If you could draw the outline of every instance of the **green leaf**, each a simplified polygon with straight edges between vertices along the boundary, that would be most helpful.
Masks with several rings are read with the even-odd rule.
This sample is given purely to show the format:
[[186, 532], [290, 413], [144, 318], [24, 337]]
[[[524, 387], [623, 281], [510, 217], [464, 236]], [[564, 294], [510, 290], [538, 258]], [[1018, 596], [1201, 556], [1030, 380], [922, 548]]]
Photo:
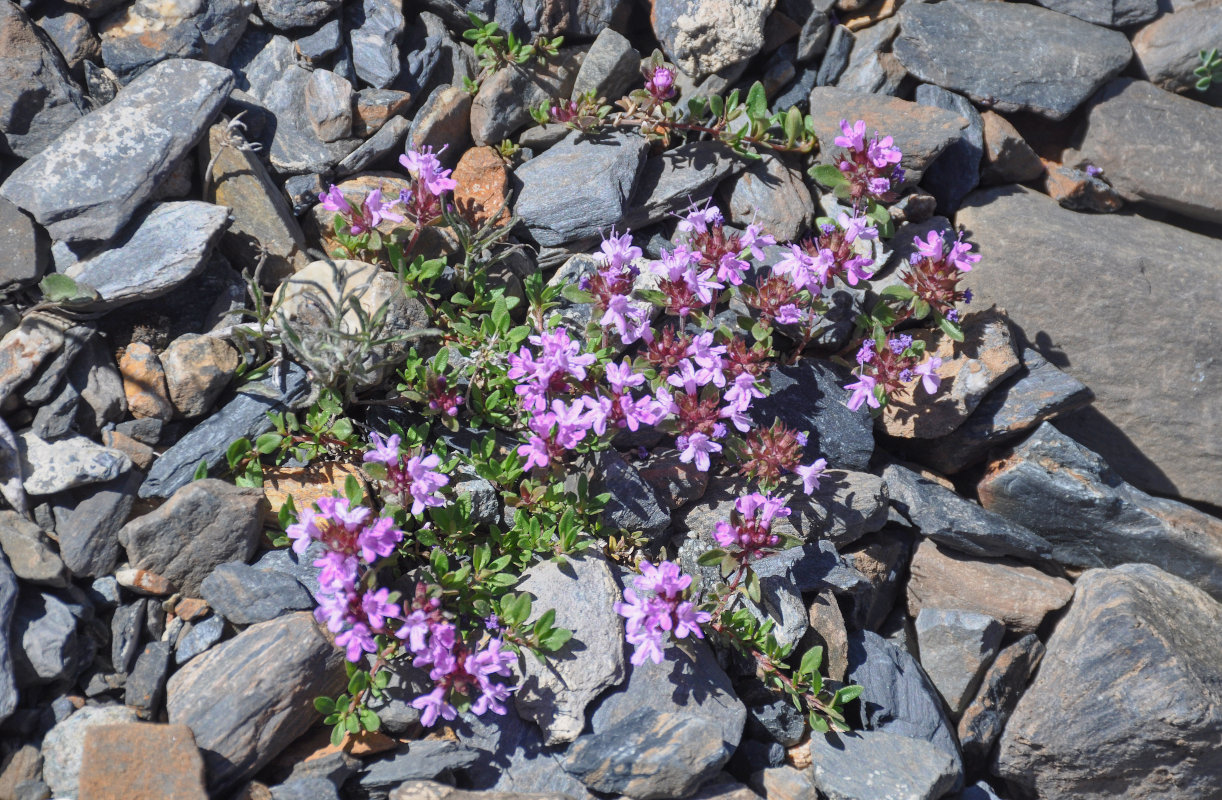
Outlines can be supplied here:
[[562, 290], [562, 295], [571, 302], [579, 304], [586, 304], [594, 302], [595, 296], [589, 292], [581, 290], [576, 284], [566, 284]]
[[353, 673], [349, 681], [347, 690], [350, 695], [355, 695], [367, 688], [368, 674], [362, 671], [358, 671]]
[[533, 632], [537, 638], [542, 638], [551, 629], [555, 619], [555, 609], [548, 609], [536, 622], [533, 628]]
[[193, 480], [197, 481], [202, 480], [208, 477], [209, 468], [206, 459], [201, 459], [193, 475]]
[[726, 551], [720, 548], [713, 548], [701, 554], [697, 559], [697, 563], [702, 566], [717, 566], [726, 555]]
[[885, 287], [878, 293], [882, 297], [892, 297], [902, 301], [907, 301], [915, 296], [913, 290], [905, 285], [899, 284]]
[[830, 729], [826, 720], [815, 712], [811, 712], [809, 719], [811, 730], [817, 733], [828, 733]]
[[807, 650], [803, 656], [798, 667], [797, 674], [802, 676], [815, 674], [818, 670], [824, 655], [822, 647], [816, 646]]
[[758, 575], [753, 571], [749, 571], [746, 577], [746, 588], [748, 597], [755, 603], [759, 603], [761, 595], [761, 587]]
[[834, 705], [842, 705], [858, 698], [864, 690], [864, 687], [859, 685], [850, 685], [842, 687], [835, 693], [834, 700]]
[[835, 188], [839, 186], [849, 186], [849, 181], [836, 165], [824, 165], [820, 164], [811, 168], [808, 173], [813, 179], [822, 185], [831, 188]]
[[372, 710], [367, 708], [362, 708], [358, 713], [361, 726], [367, 731], [377, 731], [380, 727], [380, 719], [376, 713]]
[[243, 437], [235, 441], [227, 448], [226, 457], [228, 463], [231, 469], [235, 467], [240, 460], [251, 450], [251, 444], [248, 439]]
[[439, 548], [435, 548], [430, 555], [430, 564], [435, 576], [439, 578], [449, 572], [449, 560], [445, 553]]
[[255, 448], [260, 454], [269, 454], [278, 449], [283, 440], [283, 436], [275, 433], [266, 433], [261, 435], [256, 439]]
[[554, 628], [551, 632], [544, 637], [540, 642], [543, 648], [551, 652], [555, 652], [562, 648], [573, 636], [573, 631], [563, 628]]
[[795, 105], [786, 113], [782, 127], [786, 136], [786, 142], [788, 146], [792, 146], [802, 135], [802, 115], [800, 110]]
[[719, 95], [714, 94], [708, 98], [710, 111], [716, 117], [720, 118], [723, 114], [725, 110], [725, 100]]
[[354, 475], [348, 474], [345, 479], [344, 490], [344, 495], [348, 499], [350, 506], [357, 506], [362, 504], [364, 493], [359, 481]]
[[314, 707], [320, 714], [327, 715], [333, 713], [335, 704], [333, 699], [328, 697], [317, 697], [314, 701]]
[[330, 739], [332, 745], [338, 747], [342, 744], [345, 735], [344, 726], [337, 724], [332, 731]]
[[912, 305], [913, 315], [915, 319], [921, 320], [927, 317], [931, 310], [930, 304], [924, 299], [918, 297], [914, 299]]
[[964, 336], [960, 327], [954, 322], [939, 313], [937, 319], [938, 324], [942, 331], [946, 333], [950, 338], [957, 342], [964, 342]]
[[99, 299], [98, 293], [92, 288], [78, 283], [69, 276], [58, 273], [49, 273], [39, 283], [39, 288], [43, 292], [45, 300], [52, 303], [75, 303], [86, 302]]
[[749, 89], [746, 100], [746, 106], [748, 113], [752, 119], [761, 119], [767, 117], [767, 99], [763, 84], [759, 81], [755, 81]]

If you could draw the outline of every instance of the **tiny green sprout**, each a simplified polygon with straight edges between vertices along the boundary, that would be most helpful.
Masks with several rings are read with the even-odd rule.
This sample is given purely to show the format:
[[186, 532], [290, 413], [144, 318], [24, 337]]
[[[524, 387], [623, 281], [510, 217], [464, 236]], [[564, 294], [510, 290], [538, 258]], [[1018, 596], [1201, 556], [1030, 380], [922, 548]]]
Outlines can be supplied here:
[[1222, 60], [1216, 47], [1207, 51], [1203, 50], [1199, 52], [1200, 65], [1192, 72], [1198, 79], [1195, 85], [1196, 90], [1203, 92], [1209, 90], [1214, 79], [1222, 79]]

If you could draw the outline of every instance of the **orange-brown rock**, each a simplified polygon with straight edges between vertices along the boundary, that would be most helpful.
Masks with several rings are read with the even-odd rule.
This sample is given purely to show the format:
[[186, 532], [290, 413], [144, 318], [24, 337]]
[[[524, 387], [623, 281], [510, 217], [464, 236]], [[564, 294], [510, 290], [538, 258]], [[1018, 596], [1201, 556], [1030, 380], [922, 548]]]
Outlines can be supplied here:
[[[481, 226], [494, 219], [505, 202], [509, 188], [508, 171], [503, 160], [493, 146], [471, 148], [461, 157], [452, 175], [457, 184], [454, 194], [455, 205], [462, 214], [477, 225]], [[507, 219], [508, 211], [501, 211], [499, 219]]]
[[173, 415], [173, 408], [169, 400], [164, 371], [159, 359], [148, 345], [140, 342], [132, 342], [125, 351], [118, 365], [122, 376], [124, 392], [130, 412], [135, 418], [152, 418], [168, 421]]
[[122, 452], [130, 458], [133, 464], [142, 470], [147, 470], [155, 458], [155, 452], [152, 447], [129, 436], [119, 431], [109, 430], [102, 433], [103, 444], [107, 447]]
[[336, 494], [343, 495], [346, 478], [351, 475], [365, 485], [364, 477], [356, 466], [340, 462], [325, 461], [316, 463], [304, 468], [283, 467], [264, 470], [264, 490], [273, 514], [277, 513], [291, 495], [296, 510], [311, 508], [318, 499]]
[[89, 727], [85, 734], [80, 776], [78, 800], [206, 800], [207, 794], [204, 788], [204, 764], [189, 727], [179, 724], [124, 723]]

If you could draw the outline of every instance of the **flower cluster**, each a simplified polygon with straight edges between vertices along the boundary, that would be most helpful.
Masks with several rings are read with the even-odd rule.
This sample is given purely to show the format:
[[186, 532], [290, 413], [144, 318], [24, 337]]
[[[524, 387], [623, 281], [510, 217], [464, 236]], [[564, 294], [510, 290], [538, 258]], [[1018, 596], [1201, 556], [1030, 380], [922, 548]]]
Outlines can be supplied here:
[[852, 392], [848, 404], [849, 409], [857, 410], [864, 404], [873, 409], [881, 409], [882, 402], [903, 385], [919, 380], [926, 392], [931, 395], [937, 392], [941, 379], [936, 370], [942, 365], [942, 358], [932, 356], [923, 361], [924, 346], [923, 342], [915, 342], [911, 335], [903, 334], [886, 340], [883, 347], [874, 339], [864, 340], [856, 355], [858, 380], [844, 388]]
[[374, 189], [366, 196], [362, 204], [355, 207], [350, 204], [338, 187], [332, 184], [327, 192], [319, 195], [319, 199], [324, 209], [338, 214], [342, 217], [350, 235], [358, 236], [374, 229], [384, 220], [403, 223], [404, 217], [392, 211], [396, 201], [383, 201], [380, 189]]
[[790, 516], [791, 510], [782, 498], [756, 492], [737, 499], [730, 521], [720, 521], [715, 526], [713, 537], [718, 546], [740, 554], [744, 560], [765, 555], [780, 544], [780, 537], [771, 531], [772, 522], [777, 518]]
[[981, 255], [971, 252], [972, 245], [964, 241], [962, 230], [954, 240], [948, 243], [939, 231], [930, 231], [925, 240], [914, 236], [916, 251], [911, 255], [909, 266], [900, 278], [913, 292], [917, 299], [925, 303], [938, 314], [954, 322], [958, 320], [957, 302], [971, 303], [971, 290], [958, 290], [958, 283], [964, 274], [971, 271], [974, 264], [980, 260]]
[[491, 681], [493, 675], [512, 676], [510, 665], [517, 659], [513, 653], [504, 649], [500, 638], [489, 638], [481, 646], [473, 647], [463, 640], [456, 625], [444, 613], [440, 600], [435, 597], [429, 598], [424, 583], [418, 583], [412, 603], [404, 605], [405, 617], [395, 636], [403, 641], [413, 656], [413, 666], [427, 670], [435, 688], [412, 701], [412, 706], [422, 711], [421, 724], [429, 728], [440, 718], [455, 720], [459, 709], [453, 703], [459, 697], [470, 698], [479, 693], [469, 709], [479, 716], [489, 710], [502, 716], [507, 712], [503, 702], [511, 696], [512, 687]]
[[699, 625], [710, 622], [711, 614], [697, 609], [696, 604], [685, 598], [685, 591], [691, 583], [692, 577], [682, 574], [678, 565], [668, 561], [661, 561], [656, 567], [647, 560], [639, 564], [641, 575], [634, 579], [634, 587], [623, 590], [624, 602], [616, 602], [613, 607], [616, 613], [626, 618], [626, 640], [635, 647], [630, 663], [640, 666], [648, 659], [657, 664], [663, 660], [663, 651], [668, 633], [679, 639], [685, 638], [690, 634], [697, 638], [705, 636]]
[[802, 466], [800, 462], [807, 440], [807, 434], [793, 430], [779, 421], [775, 421], [771, 427], [752, 431], [746, 436], [741, 449], [741, 474], [767, 486], [775, 486], [783, 473], [793, 473], [802, 477], [804, 492], [809, 495], [819, 487], [819, 477], [826, 468], [826, 459], [817, 459], [811, 465]]
[[633, 263], [643, 255], [641, 249], [633, 245], [631, 236], [628, 232], [618, 237], [613, 229], [610, 236], [604, 240], [601, 246], [602, 267], [593, 275], [583, 278], [578, 287], [592, 295], [596, 313], [600, 313], [599, 324], [607, 331], [614, 331], [624, 345], [631, 344], [641, 338], [649, 326], [649, 310], [647, 306], [629, 298], [640, 270]]
[[364, 463], [378, 463], [385, 467], [386, 474], [384, 480], [399, 499], [402, 507], [407, 508], [410, 499], [410, 514], [419, 515], [428, 507], [438, 507], [445, 504], [445, 499], [437, 491], [449, 483], [449, 478], [436, 470], [440, 465], [440, 457], [434, 453], [423, 457], [416, 455], [404, 460], [400, 450], [401, 439], [397, 434], [385, 439], [375, 432], [370, 434], [371, 449], [363, 455]]
[[[332, 184], [328, 191], [317, 196], [324, 209], [339, 214], [348, 235], [357, 236], [371, 232], [383, 221], [400, 222], [408, 220], [417, 225], [427, 224], [440, 216], [444, 207], [443, 194], [456, 188], [457, 184], [450, 176], [451, 171], [443, 168], [430, 146], [419, 152], [410, 150], [398, 160], [411, 176], [412, 188], [401, 190], [398, 198], [383, 200], [381, 188], [370, 191], [359, 206], [351, 205], [336, 185]], [[396, 205], [402, 205], [404, 214], [395, 213]]]
[[849, 151], [838, 161], [838, 167], [850, 184], [849, 193], [855, 204], [864, 199], [872, 199], [888, 202], [894, 199], [896, 189], [904, 182], [904, 171], [899, 165], [902, 158], [902, 152], [894, 146], [892, 136], [879, 137], [877, 131], [870, 139], [866, 140], [866, 123], [858, 119], [851, 128], [845, 119], [840, 122], [842, 134], [834, 139], [835, 145]]
[[312, 541], [320, 541], [327, 550], [313, 565], [319, 569], [319, 606], [315, 611], [316, 618], [335, 634], [336, 645], [344, 650], [349, 661], [356, 662], [366, 653], [377, 652], [374, 635], [389, 633], [388, 621], [399, 617], [399, 609], [389, 600], [389, 589], [368, 589], [366, 580], [377, 561], [392, 554], [404, 536], [389, 517], [376, 517], [370, 509], [362, 506], [351, 507], [348, 500], [341, 498], [321, 498], [317, 503], [317, 511], [307, 509], [300, 511], [296, 523], [286, 528], [294, 551], [302, 555]]

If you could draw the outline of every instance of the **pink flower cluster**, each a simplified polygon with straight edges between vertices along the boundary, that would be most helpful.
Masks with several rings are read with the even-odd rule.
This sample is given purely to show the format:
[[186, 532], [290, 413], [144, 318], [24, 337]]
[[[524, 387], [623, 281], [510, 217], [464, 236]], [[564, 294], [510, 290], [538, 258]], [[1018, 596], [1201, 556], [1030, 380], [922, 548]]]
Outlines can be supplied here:
[[356, 662], [366, 653], [377, 652], [374, 635], [389, 633], [388, 620], [399, 618], [399, 609], [389, 601], [389, 589], [374, 590], [364, 587], [364, 579], [378, 560], [392, 554], [404, 536], [389, 517], [375, 517], [370, 509], [362, 506], [350, 507], [348, 500], [341, 498], [323, 498], [317, 501], [317, 511], [306, 509], [299, 513], [297, 522], [285, 529], [297, 554], [304, 553], [311, 541], [320, 541], [327, 551], [313, 563], [319, 570], [319, 606], [315, 611], [316, 618], [334, 633], [336, 645], [344, 650], [349, 661]]
[[458, 710], [452, 702], [456, 694], [470, 698], [478, 693], [470, 709], [478, 716], [489, 710], [503, 716], [507, 710], [503, 702], [511, 696], [512, 687], [492, 681], [492, 675], [512, 676], [510, 665], [517, 659], [512, 652], [504, 649], [500, 638], [489, 638], [481, 647], [470, 647], [463, 640], [453, 622], [446, 617], [437, 598], [427, 598], [423, 584], [418, 584], [415, 598], [396, 635], [413, 655], [413, 666], [427, 670], [435, 688], [412, 701], [412, 706], [422, 711], [421, 724], [430, 728], [440, 717], [451, 721], [457, 717]]
[[692, 580], [691, 576], [682, 574], [678, 565], [664, 560], [656, 566], [647, 561], [642, 561], [639, 566], [641, 575], [634, 580], [634, 588], [626, 588], [623, 592], [624, 602], [616, 602], [613, 607], [616, 613], [626, 618], [626, 640], [635, 647], [630, 662], [637, 667], [649, 659], [656, 664], [661, 662], [668, 632], [681, 640], [690, 634], [697, 638], [704, 638], [700, 625], [711, 621], [710, 613], [697, 610], [695, 603], [686, 600], [684, 594]]
[[[412, 188], [401, 190], [398, 198], [384, 201], [380, 187], [369, 192], [360, 206], [353, 207], [334, 183], [328, 191], [317, 196], [324, 209], [341, 215], [347, 227], [347, 233], [355, 237], [371, 231], [384, 221], [403, 222], [408, 219], [417, 225], [426, 224], [439, 217], [443, 208], [443, 194], [456, 188], [457, 184], [450, 176], [450, 170], [444, 169], [430, 147], [425, 147], [422, 152], [409, 151], [398, 159], [412, 178]], [[406, 217], [393, 211], [396, 204], [402, 204]]]
[[848, 151], [837, 164], [850, 183], [850, 197], [856, 202], [864, 198], [888, 201], [894, 198], [894, 190], [904, 181], [904, 170], [898, 165], [902, 159], [902, 152], [895, 147], [892, 136], [879, 137], [877, 131], [870, 139], [866, 139], [866, 123], [858, 119], [851, 128], [845, 119], [839, 123], [843, 134], [834, 139], [835, 145]]
[[403, 223], [404, 217], [391, 211], [396, 201], [383, 201], [380, 189], [374, 189], [367, 195], [360, 206], [352, 207], [337, 186], [332, 184], [327, 192], [319, 195], [319, 199], [324, 209], [341, 215], [348, 227], [348, 233], [357, 236], [374, 229], [384, 220]]
[[856, 355], [858, 380], [844, 387], [852, 393], [847, 404], [851, 410], [857, 410], [864, 404], [873, 409], [881, 408], [880, 393], [887, 398], [904, 384], [919, 380], [928, 395], [936, 393], [940, 385], [941, 377], [937, 372], [943, 362], [941, 358], [932, 356], [921, 362], [920, 355], [912, 349], [913, 339], [911, 335], [903, 334], [886, 341], [886, 347], [879, 350], [874, 339], [865, 339]]
[[372, 449], [363, 454], [364, 463], [379, 463], [385, 465], [387, 473], [386, 482], [394, 493], [400, 498], [401, 504], [405, 509], [411, 499], [410, 513], [417, 515], [422, 513], [426, 507], [441, 507], [447, 501], [437, 492], [449, 483], [449, 478], [436, 470], [440, 465], [440, 457], [434, 453], [424, 457], [412, 456], [404, 460], [400, 450], [401, 438], [396, 434], [385, 439], [375, 432], [370, 434]]
[[930, 231], [925, 239], [914, 237], [915, 252], [911, 255], [909, 267], [900, 277], [903, 282], [911, 288], [916, 296], [927, 303], [936, 312], [953, 321], [958, 321], [957, 302], [971, 303], [971, 290], [958, 290], [959, 280], [982, 258], [980, 254], [971, 252], [972, 245], [964, 241], [962, 230], [954, 240], [948, 243], [939, 231]]
[[642, 256], [641, 249], [633, 245], [631, 236], [628, 232], [618, 237], [613, 229], [611, 235], [601, 244], [601, 257], [604, 263], [597, 273], [582, 280], [581, 288], [593, 293], [595, 310], [602, 313], [599, 322], [606, 329], [615, 331], [623, 344], [627, 345], [637, 341], [647, 332], [649, 325], [649, 309], [645, 304], [632, 300], [630, 295], [639, 272], [632, 262]]
[[730, 521], [720, 521], [716, 525], [712, 536], [719, 546], [742, 554], [743, 558], [752, 558], [764, 555], [780, 543], [780, 537], [771, 532], [771, 525], [776, 518], [790, 516], [791, 510], [782, 498], [756, 492], [737, 499]]

